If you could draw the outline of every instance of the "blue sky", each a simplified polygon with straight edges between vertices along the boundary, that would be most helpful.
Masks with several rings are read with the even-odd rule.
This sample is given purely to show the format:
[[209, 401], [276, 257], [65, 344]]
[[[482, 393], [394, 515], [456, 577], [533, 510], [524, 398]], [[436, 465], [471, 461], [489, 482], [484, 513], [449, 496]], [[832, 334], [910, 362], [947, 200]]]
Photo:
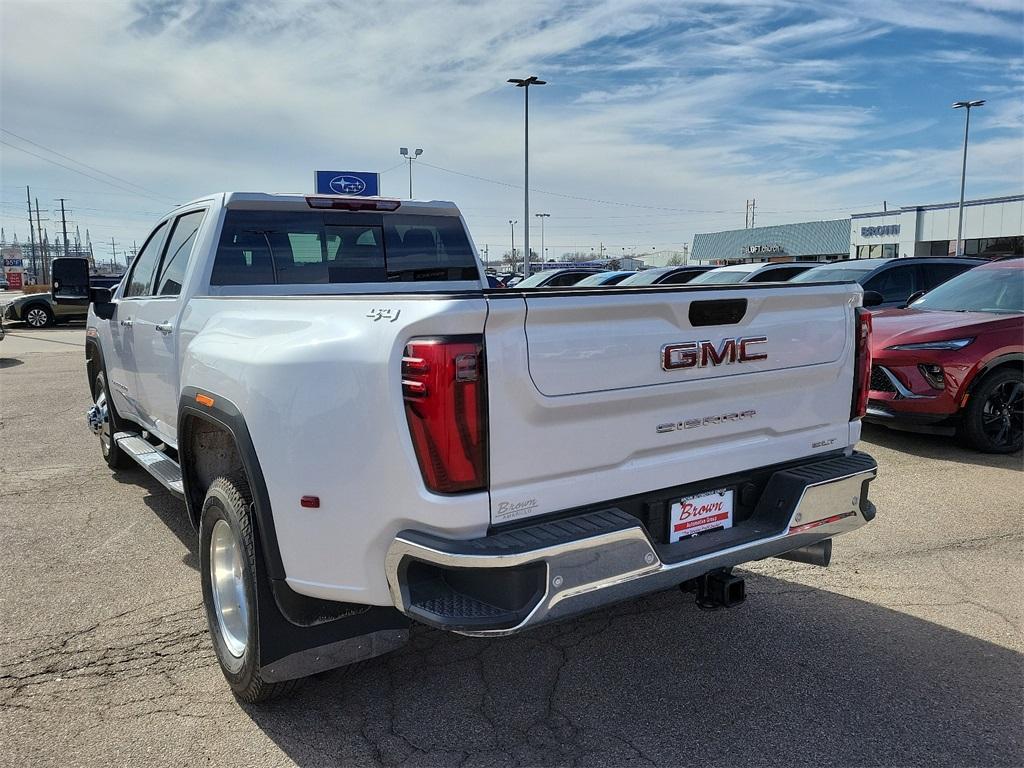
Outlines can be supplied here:
[[[183, 0], [55, 4], [6, 0], [1, 8], [0, 222], [24, 239], [24, 184], [32, 184], [44, 210], [66, 196], [75, 221], [98, 241], [139, 242], [168, 205], [221, 189], [308, 191], [314, 168], [381, 170], [384, 194], [406, 195], [406, 176], [397, 147], [424, 147], [416, 173], [416, 197], [454, 200], [465, 210], [475, 241], [495, 253], [508, 247], [510, 218], [522, 221], [522, 92], [504, 84], [507, 77], [538, 74], [551, 84], [531, 92], [531, 209], [549, 213], [546, 242], [551, 256], [575, 248], [677, 248], [695, 233], [743, 226], [745, 198], [757, 198], [759, 225], [835, 217], [866, 209], [953, 200], [958, 193], [963, 113], [949, 108], [954, 99], [985, 98], [990, 103], [973, 114], [967, 195], [976, 198], [1024, 191], [1024, 2], [1017, 0], [828, 3], [761, 0], [756, 2], [434, 3], [353, 3], [324, 0], [270, 0], [256, 4]], [[93, 179], [26, 153], [24, 149], [85, 172]], [[539, 248], [539, 229], [534, 218], [531, 244]]]

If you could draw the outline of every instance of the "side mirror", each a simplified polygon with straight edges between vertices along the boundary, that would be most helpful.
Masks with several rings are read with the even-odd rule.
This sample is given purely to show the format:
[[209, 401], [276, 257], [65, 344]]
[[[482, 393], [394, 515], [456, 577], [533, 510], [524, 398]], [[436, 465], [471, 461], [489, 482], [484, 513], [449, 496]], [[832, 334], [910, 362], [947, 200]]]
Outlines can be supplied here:
[[91, 299], [93, 304], [93, 310], [97, 317], [106, 320], [110, 320], [113, 316], [117, 305], [111, 301], [115, 288], [101, 288], [97, 287], [90, 290]]
[[56, 304], [87, 306], [90, 302], [89, 263], [87, 259], [75, 257], [63, 257], [54, 259], [51, 263], [51, 295]]
[[927, 292], [923, 290], [920, 290], [915, 292], [909, 296], [906, 302], [903, 306], [904, 308], [908, 306], [920, 298]]
[[863, 293], [862, 305], [866, 308], [880, 306], [884, 301], [884, 296], [877, 291], [865, 290]]

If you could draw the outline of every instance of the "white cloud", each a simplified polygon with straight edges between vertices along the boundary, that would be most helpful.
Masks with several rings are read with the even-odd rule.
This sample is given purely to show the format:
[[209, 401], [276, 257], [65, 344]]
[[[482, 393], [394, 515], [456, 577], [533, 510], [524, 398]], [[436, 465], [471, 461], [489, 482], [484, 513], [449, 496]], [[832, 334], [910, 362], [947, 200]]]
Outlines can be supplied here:
[[[957, 132], [931, 116], [894, 113], [886, 81], [865, 74], [874, 64], [864, 47], [884, 39], [897, 59], [899, 34], [920, 29], [936, 40], [938, 73], [976, 70], [987, 57], [1001, 58], [1015, 10], [999, 2], [917, 4], [868, 2], [845, 7], [825, 2], [813, 7], [781, 0], [732, 5], [609, 0], [580, 6], [530, 2], [340, 3], [298, 0], [253, 3], [162, 0], [142, 3], [50, 4], [4, 0], [2, 12], [2, 127], [181, 201], [215, 189], [304, 190], [315, 167], [387, 169], [401, 162], [396, 148], [412, 144], [427, 150], [417, 170], [417, 195], [453, 199], [465, 207], [477, 242], [505, 246], [509, 218], [522, 219], [521, 191], [438, 171], [433, 165], [517, 184], [521, 182], [522, 92], [504, 84], [508, 76], [536, 73], [551, 83], [531, 93], [532, 187], [570, 195], [650, 206], [648, 211], [535, 193], [534, 210], [549, 210], [548, 243], [561, 246], [596, 238], [624, 246], [657, 236], [657, 246], [681, 242], [697, 231], [741, 224], [744, 198], [753, 196], [780, 221], [812, 217], [815, 211], [872, 203], [887, 193], [947, 198], [941, 179], [956, 177]], [[78, 219], [120, 239], [141, 239], [156, 202], [115, 196], [116, 191], [2, 146], [3, 201], [17, 200], [17, 186], [32, 182], [52, 198], [69, 188], [98, 194], [70, 196]], [[972, 140], [971, 179], [980, 194], [1021, 188], [1020, 110], [992, 103], [979, 116], [977, 145]], [[385, 193], [405, 194], [405, 173], [400, 167], [384, 175]], [[991, 76], [987, 83], [1019, 101], [1019, 85]], [[958, 59], [958, 47], [943, 35], [969, 33], [972, 43]], [[900, 143], [912, 135], [915, 150], [905, 157]]]

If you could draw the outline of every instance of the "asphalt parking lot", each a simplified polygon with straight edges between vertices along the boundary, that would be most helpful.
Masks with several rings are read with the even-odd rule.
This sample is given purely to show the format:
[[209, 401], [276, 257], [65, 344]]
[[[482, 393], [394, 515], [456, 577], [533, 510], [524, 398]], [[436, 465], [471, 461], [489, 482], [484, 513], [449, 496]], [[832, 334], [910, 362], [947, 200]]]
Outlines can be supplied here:
[[31, 331], [14, 323], [0, 346], [0, 648], [0, 763], [11, 765], [215, 765], [219, 766], [430, 765], [1021, 765], [1024, 761], [1024, 644], [1020, 623], [1024, 596], [1021, 456], [991, 457], [969, 451], [946, 439], [866, 429], [862, 447], [879, 459], [880, 475], [871, 492], [880, 513], [873, 524], [838, 541], [828, 570], [774, 559], [748, 567], [748, 601], [737, 609], [703, 613], [678, 590], [657, 594], [588, 617], [501, 641], [468, 639], [419, 628], [406, 648], [347, 674], [336, 670], [313, 679], [294, 697], [262, 709], [239, 706], [224, 684], [208, 642], [201, 610], [195, 539], [181, 504], [140, 471], [109, 472], [82, 416], [89, 403], [83, 367], [83, 331], [80, 326]]

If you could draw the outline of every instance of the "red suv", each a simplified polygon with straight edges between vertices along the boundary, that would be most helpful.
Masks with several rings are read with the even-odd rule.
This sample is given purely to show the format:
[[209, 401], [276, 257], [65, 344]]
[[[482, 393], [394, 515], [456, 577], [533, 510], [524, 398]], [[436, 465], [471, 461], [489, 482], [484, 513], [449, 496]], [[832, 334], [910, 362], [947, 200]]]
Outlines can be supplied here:
[[873, 315], [872, 368], [866, 420], [894, 427], [949, 434], [958, 432], [976, 449], [992, 453], [1010, 453], [1021, 449], [1024, 435], [1024, 261], [1020, 258], [995, 262], [972, 269], [935, 288], [907, 308], [881, 311]]

